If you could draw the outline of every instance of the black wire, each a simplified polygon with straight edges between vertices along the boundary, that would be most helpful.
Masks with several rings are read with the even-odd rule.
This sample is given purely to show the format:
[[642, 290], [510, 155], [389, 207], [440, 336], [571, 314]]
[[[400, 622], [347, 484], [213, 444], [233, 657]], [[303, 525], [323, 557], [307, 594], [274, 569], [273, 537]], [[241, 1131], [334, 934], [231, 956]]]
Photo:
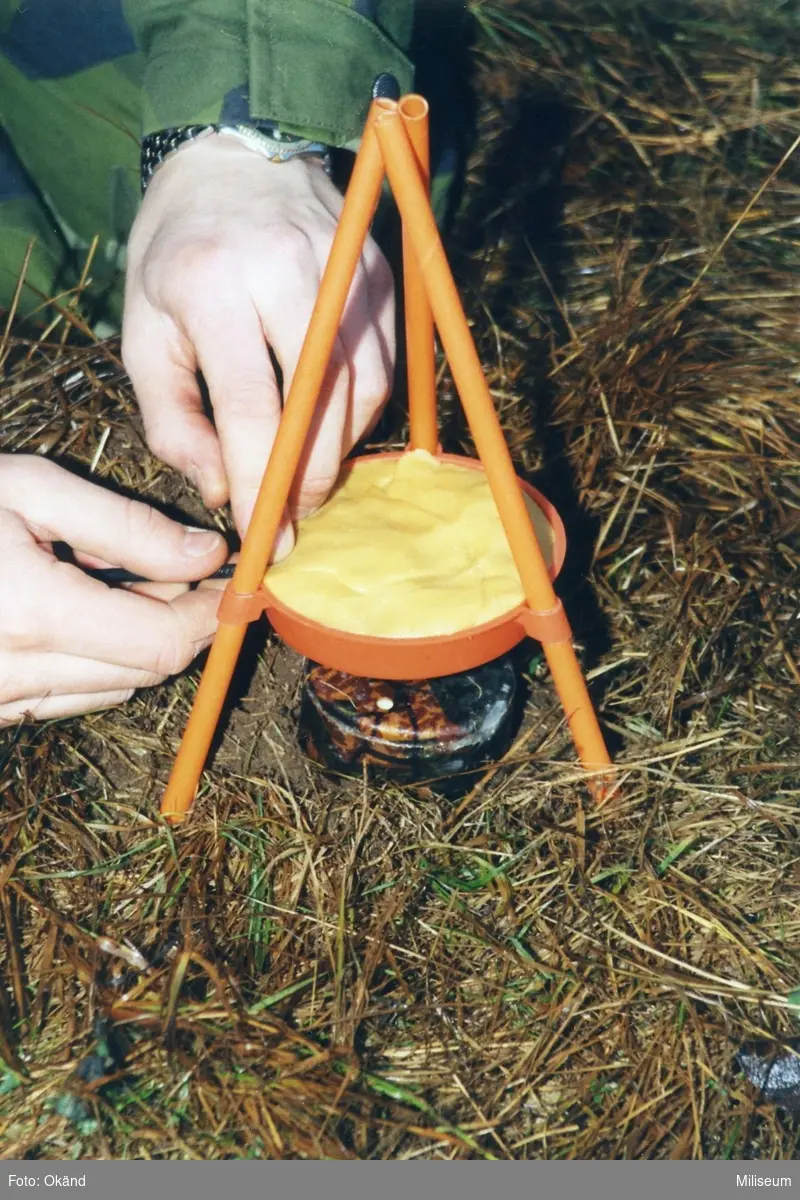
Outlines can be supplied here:
[[[120, 567], [96, 569], [83, 568], [86, 574], [110, 586], [128, 583], [145, 582], [156, 582]], [[232, 579], [236, 563], [227, 563], [207, 578], [214, 579]], [[180, 580], [168, 582], [185, 582]]]

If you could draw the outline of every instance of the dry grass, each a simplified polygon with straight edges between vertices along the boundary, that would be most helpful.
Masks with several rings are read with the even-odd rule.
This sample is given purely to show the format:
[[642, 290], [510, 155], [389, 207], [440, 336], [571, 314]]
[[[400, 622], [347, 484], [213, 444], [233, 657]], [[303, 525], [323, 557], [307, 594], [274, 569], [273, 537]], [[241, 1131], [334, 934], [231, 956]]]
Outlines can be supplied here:
[[[573, 547], [562, 587], [623, 773], [621, 798], [599, 813], [589, 804], [536, 661], [527, 731], [506, 765], [456, 806], [389, 787], [327, 782], [305, 768], [291, 746], [297, 663], [271, 642], [260, 657], [188, 825], [174, 833], [156, 820], [157, 797], [189, 707], [196, 675], [142, 697], [121, 712], [7, 734], [0, 773], [4, 804], [0, 827], [0, 1018], [0, 1141], [5, 1157], [397, 1157], [594, 1158], [792, 1157], [798, 1150], [796, 1119], [764, 1102], [738, 1073], [733, 1057], [741, 1042], [798, 1035], [788, 996], [800, 981], [797, 614], [798, 406], [800, 369], [797, 158], [800, 31], [780, 5], [677, 6], [657, 21], [644, 6], [521, 2], [473, 5], [482, 27], [475, 50], [480, 136], [452, 249], [484, 361], [517, 461], [563, 512]], [[111, 346], [76, 348], [76, 336], [29, 342], [10, 336], [0, 400], [5, 447], [56, 452], [119, 484], [196, 509], [197, 501], [140, 447], [131, 396]], [[464, 439], [451, 399], [444, 431], [451, 447]]]

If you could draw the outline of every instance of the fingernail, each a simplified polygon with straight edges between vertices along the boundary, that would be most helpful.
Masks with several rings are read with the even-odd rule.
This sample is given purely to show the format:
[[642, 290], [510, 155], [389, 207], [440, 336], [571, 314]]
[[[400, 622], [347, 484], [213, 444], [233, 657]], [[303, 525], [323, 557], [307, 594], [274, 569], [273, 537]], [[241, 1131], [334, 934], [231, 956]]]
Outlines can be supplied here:
[[146, 597], [168, 603], [189, 591], [189, 584], [177, 583], [163, 583], [147, 582], [143, 583], [130, 585], [130, 591]]
[[219, 533], [195, 527], [185, 527], [183, 550], [187, 557], [201, 557], [206, 556], [218, 550], [223, 539]]
[[295, 538], [292, 526], [284, 524], [280, 528], [276, 539], [271, 558], [272, 562], [276, 563], [288, 556], [294, 546]]
[[202, 471], [198, 465], [191, 463], [186, 471], [187, 476], [195, 487], [202, 493], [203, 490], [204, 480]]
[[187, 476], [200, 494], [207, 506], [211, 508], [219, 507], [227, 499], [227, 492], [224, 477], [220, 477], [217, 472], [205, 470], [193, 463], [187, 470]]
[[246, 504], [239, 500], [232, 503], [234, 519], [238, 533], [243, 538], [249, 525], [255, 503], [254, 499]]

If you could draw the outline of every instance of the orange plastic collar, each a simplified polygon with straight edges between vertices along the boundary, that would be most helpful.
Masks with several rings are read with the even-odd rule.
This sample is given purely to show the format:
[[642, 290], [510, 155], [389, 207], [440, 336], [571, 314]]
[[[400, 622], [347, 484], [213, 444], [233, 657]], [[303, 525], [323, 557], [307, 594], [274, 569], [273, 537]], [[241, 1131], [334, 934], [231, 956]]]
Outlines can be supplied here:
[[252, 593], [237, 593], [230, 582], [225, 589], [218, 610], [217, 617], [219, 624], [235, 625], [240, 626], [256, 621], [266, 609], [267, 599], [264, 589], [260, 588]]
[[521, 615], [521, 621], [527, 635], [544, 645], [571, 642], [572, 634], [569, 622], [560, 600], [552, 609], [541, 611], [536, 611], [529, 609], [524, 609]]

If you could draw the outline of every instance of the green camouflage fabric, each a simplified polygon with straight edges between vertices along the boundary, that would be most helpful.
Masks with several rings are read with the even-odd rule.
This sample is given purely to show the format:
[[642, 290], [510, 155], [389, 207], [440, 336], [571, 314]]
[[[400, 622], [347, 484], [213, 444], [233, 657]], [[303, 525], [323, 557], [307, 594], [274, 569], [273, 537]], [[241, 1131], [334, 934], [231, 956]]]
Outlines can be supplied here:
[[139, 140], [141, 135], [180, 125], [271, 119], [286, 131], [354, 150], [366, 117], [373, 78], [382, 71], [395, 75], [404, 91], [411, 89], [413, 72], [406, 53], [410, 43], [414, 0], [27, 0], [23, 3], [0, 0], [0, 308], [8, 307], [28, 245], [35, 239], [19, 309], [28, 315], [44, 309], [47, 299], [75, 288], [93, 238], [99, 238], [84, 304], [92, 319], [119, 325], [127, 238], [139, 204]]

